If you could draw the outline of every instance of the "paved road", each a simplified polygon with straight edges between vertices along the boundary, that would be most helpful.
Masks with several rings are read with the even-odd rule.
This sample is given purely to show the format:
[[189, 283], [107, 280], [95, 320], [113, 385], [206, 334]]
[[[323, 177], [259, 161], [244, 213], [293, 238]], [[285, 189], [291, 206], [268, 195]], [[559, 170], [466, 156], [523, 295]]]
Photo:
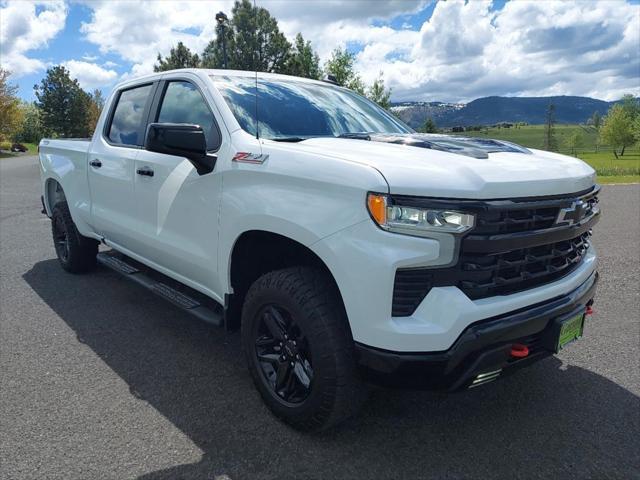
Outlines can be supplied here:
[[38, 170], [34, 158], [0, 159], [1, 324], [0, 329], [0, 479], [212, 479], [226, 475], [232, 479], [435, 478], [612, 478], [621, 479], [640, 478], [640, 410], [639, 319], [640, 186], [606, 186], [601, 197], [605, 214], [594, 240], [602, 256], [602, 280], [594, 317], [587, 326], [586, 336], [557, 358], [550, 358], [491, 386], [452, 396], [422, 392], [376, 391], [361, 415], [338, 430], [314, 436], [297, 433], [277, 422], [263, 406], [244, 368], [237, 335], [225, 335], [222, 331], [191, 319], [169, 304], [102, 269], [86, 277], [64, 274], [55, 261], [47, 220], [39, 214]]

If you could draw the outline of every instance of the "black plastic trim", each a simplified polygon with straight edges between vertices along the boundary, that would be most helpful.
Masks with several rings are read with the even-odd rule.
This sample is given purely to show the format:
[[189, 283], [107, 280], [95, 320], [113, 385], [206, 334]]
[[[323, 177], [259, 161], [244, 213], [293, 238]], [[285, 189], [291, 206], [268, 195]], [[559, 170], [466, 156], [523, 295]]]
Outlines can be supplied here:
[[580, 192], [531, 197], [520, 197], [509, 199], [488, 199], [484, 200], [455, 198], [430, 197], [392, 194], [390, 196], [395, 202], [404, 206], [430, 208], [448, 208], [460, 210], [461, 209], [472, 211], [495, 209], [507, 210], [554, 207], [559, 205], [558, 200], [567, 200], [567, 205], [570, 205], [573, 201], [596, 195], [600, 192], [601, 187], [598, 183], [593, 186]]
[[[397, 352], [380, 349], [355, 342], [355, 349], [357, 362], [365, 378], [373, 383], [393, 387], [454, 390], [466, 387], [476, 375], [492, 368], [507, 370], [526, 364], [553, 353], [545, 332], [552, 328], [555, 320], [582, 310], [592, 303], [598, 280], [598, 273], [594, 272], [580, 287], [565, 295], [506, 314], [479, 321], [467, 327], [448, 350], [433, 352]], [[544, 347], [523, 361], [514, 361], [509, 354], [510, 347], [514, 342], [536, 335], [543, 343]]]
[[581, 222], [572, 226], [562, 225], [555, 227], [530, 231], [500, 234], [496, 235], [468, 235], [464, 238], [462, 247], [465, 253], [491, 253], [540, 246], [572, 239], [578, 237], [592, 228], [599, 220], [600, 212], [598, 211]]

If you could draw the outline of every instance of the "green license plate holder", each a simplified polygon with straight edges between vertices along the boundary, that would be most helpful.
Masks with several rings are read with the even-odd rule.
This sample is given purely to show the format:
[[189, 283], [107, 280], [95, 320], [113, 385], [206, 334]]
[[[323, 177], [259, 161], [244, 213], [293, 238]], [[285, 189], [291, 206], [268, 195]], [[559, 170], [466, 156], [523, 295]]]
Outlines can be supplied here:
[[581, 337], [582, 337], [584, 330], [584, 322], [585, 316], [584, 311], [564, 319], [556, 321], [556, 329], [558, 332], [556, 339], [557, 339], [555, 349], [556, 353], [563, 349], [567, 345]]

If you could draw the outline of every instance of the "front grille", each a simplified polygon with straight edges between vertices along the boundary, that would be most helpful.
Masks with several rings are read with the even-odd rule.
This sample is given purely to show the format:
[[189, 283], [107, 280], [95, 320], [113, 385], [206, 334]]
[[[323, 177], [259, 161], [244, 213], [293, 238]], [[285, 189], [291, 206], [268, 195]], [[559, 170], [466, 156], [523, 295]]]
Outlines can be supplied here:
[[552, 227], [558, 215], [558, 207], [552, 207], [550, 208], [511, 210], [490, 210], [478, 213], [474, 234], [490, 234], [511, 233]]
[[[445, 268], [430, 268], [400, 269], [396, 271], [392, 307], [392, 316], [410, 316], [433, 287], [456, 286], [473, 300], [499, 295], [507, 295], [555, 281], [568, 274], [580, 265], [588, 248], [591, 234], [589, 226], [597, 221], [598, 187], [586, 194], [561, 198], [506, 201], [470, 202], [461, 201], [459, 208], [473, 211], [476, 215], [476, 226], [461, 242], [457, 265]], [[578, 218], [564, 224], [556, 223], [562, 209], [572, 209], [576, 204], [580, 205]]]
[[[561, 207], [556, 200], [550, 205], [543, 204], [539, 207], [528, 208], [528, 202], [515, 202], [505, 208], [496, 208], [481, 210], [476, 213], [476, 225], [473, 231], [473, 235], [493, 235], [522, 232], [550, 228], [554, 226]], [[598, 202], [598, 198], [595, 192], [581, 198], [584, 205], [581, 219], [591, 215]], [[569, 205], [573, 203], [564, 199], [562, 203]]]
[[503, 295], [513, 293], [554, 281], [569, 273], [579, 265], [589, 246], [590, 231], [585, 233], [573, 239], [530, 248], [518, 249], [500, 253], [478, 255], [462, 254], [458, 263], [458, 268], [452, 273], [456, 279], [455, 284], [471, 299], [483, 298], [496, 295]]

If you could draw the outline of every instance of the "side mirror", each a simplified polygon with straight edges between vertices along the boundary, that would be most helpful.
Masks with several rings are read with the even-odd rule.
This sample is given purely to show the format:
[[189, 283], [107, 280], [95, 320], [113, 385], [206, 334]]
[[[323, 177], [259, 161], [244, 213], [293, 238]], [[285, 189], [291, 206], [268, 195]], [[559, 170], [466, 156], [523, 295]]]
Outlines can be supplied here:
[[198, 174], [203, 175], [212, 171], [215, 165], [216, 157], [211, 155], [207, 155], [206, 144], [206, 139], [203, 130], [199, 125], [170, 123], [153, 123], [148, 126], [145, 139], [145, 149], [149, 151], [166, 154], [185, 157], [194, 165]]

